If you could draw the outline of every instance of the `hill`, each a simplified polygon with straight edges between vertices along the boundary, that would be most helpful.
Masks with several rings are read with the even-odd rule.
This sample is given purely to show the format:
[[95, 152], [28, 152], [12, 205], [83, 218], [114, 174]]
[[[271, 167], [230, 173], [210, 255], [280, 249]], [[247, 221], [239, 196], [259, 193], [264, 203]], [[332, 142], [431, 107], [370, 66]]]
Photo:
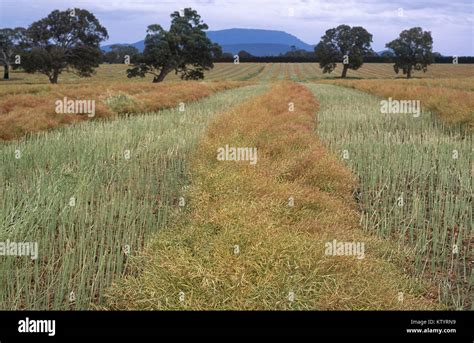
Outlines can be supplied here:
[[[293, 45], [297, 48], [309, 51], [313, 51], [313, 46], [304, 42], [295, 36], [282, 31], [272, 30], [232, 28], [234, 29], [229, 29], [214, 31], [208, 31], [207, 36], [214, 42], [222, 46], [223, 52], [227, 52], [235, 54], [242, 50], [244, 50], [255, 56], [277, 56], [285, 53], [291, 50]], [[144, 45], [144, 41], [142, 40], [131, 44], [121, 44], [124, 45], [130, 45], [136, 47], [139, 51], [143, 51]], [[105, 52], [110, 51], [110, 45], [101, 46]]]

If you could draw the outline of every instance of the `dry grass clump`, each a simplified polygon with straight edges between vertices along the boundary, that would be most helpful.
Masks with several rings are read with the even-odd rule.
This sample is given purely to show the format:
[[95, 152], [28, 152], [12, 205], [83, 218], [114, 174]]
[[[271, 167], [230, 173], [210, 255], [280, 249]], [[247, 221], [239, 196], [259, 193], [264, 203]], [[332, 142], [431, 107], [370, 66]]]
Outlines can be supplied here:
[[[201, 142], [191, 164], [191, 184], [185, 195], [186, 208], [174, 218], [174, 224], [156, 234], [142, 255], [132, 260], [131, 273], [107, 291], [107, 309], [240, 309], [318, 309], [323, 310], [346, 309], [437, 309], [437, 304], [424, 296], [426, 289], [399, 270], [397, 253], [388, 242], [364, 234], [358, 227], [358, 214], [350, 196], [356, 182], [351, 174], [335, 156], [330, 154], [314, 134], [314, 116], [319, 104], [305, 87], [292, 83], [282, 83], [275, 86], [268, 92], [229, 111], [217, 119]], [[248, 161], [217, 161], [217, 149], [227, 144], [232, 147], [257, 147], [257, 165], [250, 165]], [[358, 259], [354, 256], [325, 256], [325, 243], [335, 240], [342, 242], [365, 242], [365, 259]], [[289, 112], [289, 102], [294, 102], [295, 112]], [[294, 205], [290, 207], [290, 198], [294, 199]]]
[[19, 86], [14, 86], [0, 98], [0, 140], [10, 140], [22, 137], [26, 134], [37, 132], [76, 122], [91, 119], [85, 114], [68, 114], [56, 113], [56, 101], [66, 98], [70, 100], [95, 100], [95, 118], [109, 118], [114, 117], [118, 114], [133, 114], [147, 112], [154, 112], [164, 108], [170, 108], [186, 102], [194, 101], [212, 94], [218, 91], [239, 87], [249, 83], [243, 83], [228, 81], [221, 82], [179, 82], [162, 84], [140, 83], [117, 83], [111, 84], [106, 82], [87, 84], [43, 86], [39, 87], [35, 85], [27, 89], [25, 93], [14, 90]]
[[474, 78], [462, 79], [463, 91], [452, 85], [457, 84], [459, 80], [448, 79], [431, 81], [425, 80], [340, 80], [328, 82], [336, 85], [348, 87], [356, 89], [386, 98], [390, 97], [400, 100], [419, 100], [423, 109], [434, 112], [444, 121], [449, 124], [462, 124], [468, 126], [472, 132], [474, 129], [474, 94], [472, 90], [474, 87]]

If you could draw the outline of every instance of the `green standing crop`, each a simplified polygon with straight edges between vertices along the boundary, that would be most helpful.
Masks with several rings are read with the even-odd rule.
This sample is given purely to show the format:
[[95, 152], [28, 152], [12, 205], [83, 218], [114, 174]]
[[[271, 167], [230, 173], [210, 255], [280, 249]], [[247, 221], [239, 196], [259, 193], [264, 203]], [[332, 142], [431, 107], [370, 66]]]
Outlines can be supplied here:
[[181, 112], [178, 108], [111, 121], [96, 121], [79, 124], [49, 132], [44, 132], [20, 141], [0, 143], [0, 241], [38, 242], [39, 258], [33, 262], [28, 256], [0, 256], [0, 309], [87, 309], [93, 304], [100, 303], [103, 290], [126, 270], [128, 258], [141, 250], [149, 236], [167, 224], [169, 217], [180, 210], [179, 199], [186, 183], [187, 159], [211, 119], [217, 114], [263, 90], [265, 86], [252, 86], [222, 92], [197, 102], [185, 105], [185, 110]]
[[409, 262], [419, 274], [435, 281], [439, 288], [441, 299], [456, 309], [470, 308], [473, 304], [472, 281], [474, 256], [473, 251], [474, 238], [472, 193], [473, 189], [472, 162], [473, 137], [464, 128], [457, 126], [449, 127], [437, 120], [433, 114], [424, 111], [418, 119], [409, 114], [380, 114], [380, 98], [357, 91], [329, 85], [311, 85], [310, 87], [321, 102], [321, 107], [318, 117], [318, 133], [341, 158], [346, 158], [347, 162], [359, 179], [359, 188], [353, 193], [361, 208], [361, 222], [364, 228], [383, 237], [395, 239], [413, 250], [414, 260]]

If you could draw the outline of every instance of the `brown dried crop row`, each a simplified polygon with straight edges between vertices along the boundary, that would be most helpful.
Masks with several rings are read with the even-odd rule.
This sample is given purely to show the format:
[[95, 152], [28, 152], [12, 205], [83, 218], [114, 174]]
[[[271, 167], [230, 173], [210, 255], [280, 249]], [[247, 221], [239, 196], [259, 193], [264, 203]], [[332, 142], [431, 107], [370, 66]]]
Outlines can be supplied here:
[[[446, 83], [448, 87], [443, 87], [443, 80], [437, 80], [436, 87], [431, 87], [426, 85], [427, 80], [344, 80], [324, 81], [324, 82], [356, 89], [385, 98], [391, 97], [398, 100], [419, 100], [422, 108], [436, 113], [440, 119], [449, 124], [461, 124], [466, 125], [472, 132], [474, 129], [474, 91], [455, 89], [448, 86], [453, 81], [446, 78]], [[474, 86], [474, 78], [462, 80], [464, 81], [469, 80], [471, 87]]]
[[[56, 101], [66, 99], [71, 100], [95, 100], [95, 119], [104, 118], [112, 118], [124, 113], [131, 114], [151, 112], [175, 106], [182, 102], [184, 103], [197, 100], [223, 90], [235, 88], [248, 84], [241, 82], [224, 81], [220, 82], [182, 82], [155, 84], [141, 82], [133, 83], [122, 82], [111, 84], [107, 82], [96, 83], [88, 85], [84, 84], [71, 84], [52, 86], [38, 92], [25, 94], [15, 93], [5, 95], [0, 98], [0, 140], [12, 140], [22, 137], [26, 134], [52, 129], [60, 126], [90, 119], [86, 114], [72, 114], [56, 113]], [[125, 101], [120, 102], [118, 106], [112, 107], [108, 101], [116, 97], [122, 97]]]
[[[201, 142], [191, 164], [191, 184], [184, 196], [189, 207], [178, 215], [172, 225], [158, 233], [141, 256], [134, 261], [133, 274], [124, 278], [109, 290], [107, 307], [111, 309], [268, 309], [318, 309], [322, 310], [345, 309], [425, 309], [438, 307], [435, 301], [427, 298], [420, 284], [414, 285], [393, 261], [397, 252], [390, 243], [364, 234], [358, 225], [359, 216], [351, 194], [356, 182], [351, 173], [336, 156], [332, 155], [314, 133], [318, 102], [306, 87], [290, 82], [276, 83], [270, 91], [230, 110], [218, 118], [210, 127], [206, 136]], [[326, 254], [325, 243], [335, 240], [342, 242], [365, 242], [365, 259], [358, 259], [353, 256], [332, 256]], [[217, 158], [217, 150], [225, 146], [257, 148], [257, 162], [254, 166], [247, 161], [222, 161]], [[291, 197], [294, 202], [293, 207], [288, 204]]]

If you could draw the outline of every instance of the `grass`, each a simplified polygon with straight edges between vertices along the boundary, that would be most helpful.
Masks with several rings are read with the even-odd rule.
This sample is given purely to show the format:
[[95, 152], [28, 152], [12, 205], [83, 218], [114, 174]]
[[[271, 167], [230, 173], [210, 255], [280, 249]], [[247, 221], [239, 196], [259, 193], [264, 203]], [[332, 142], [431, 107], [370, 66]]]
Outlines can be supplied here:
[[[429, 280], [438, 286], [441, 300], [456, 309], [469, 309], [473, 303], [473, 242], [474, 233], [472, 209], [473, 135], [460, 126], [449, 126], [429, 112], [423, 112], [419, 119], [407, 114], [380, 114], [380, 98], [354, 90], [328, 85], [310, 85], [311, 90], [322, 101], [317, 132], [333, 151], [341, 157], [344, 150], [348, 153], [347, 163], [359, 179], [359, 187], [355, 195], [360, 205], [362, 223], [366, 230], [397, 241], [402, 245], [411, 247], [414, 257], [407, 262], [412, 265], [414, 274]], [[387, 87], [383, 89], [383, 83], [375, 82], [369, 84], [386, 96], [396, 96], [388, 90], [402, 88], [402, 82], [393, 86], [387, 81]], [[363, 90], [368, 81], [359, 81], [348, 84]], [[453, 158], [455, 149], [458, 153], [458, 158]], [[409, 91], [411, 82], [404, 87]], [[459, 106], [454, 102], [449, 103], [454, 107]], [[403, 204], [397, 202], [403, 196]]]
[[31, 133], [52, 129], [57, 127], [91, 119], [86, 115], [56, 113], [56, 101], [65, 99], [95, 100], [95, 118], [114, 118], [122, 114], [132, 114], [157, 111], [161, 109], [173, 107], [208, 96], [218, 91], [239, 87], [246, 84], [228, 81], [220, 82], [177, 82], [162, 84], [155, 84], [142, 82], [132, 84], [124, 82], [97, 82], [89, 84], [76, 84], [39, 86], [35, 85], [28, 87], [13, 85], [0, 91], [3, 93], [0, 99], [0, 139], [5, 140], [17, 139]]
[[[38, 134], [23, 140], [0, 143], [0, 193], [0, 241], [38, 242], [39, 258], [34, 262], [26, 257], [0, 257], [0, 309], [88, 309], [93, 304], [99, 304], [103, 298], [104, 289], [125, 271], [130, 257], [138, 254], [148, 237], [167, 224], [171, 214], [179, 211], [180, 197], [183, 191], [188, 156], [212, 118], [219, 113], [262, 91], [265, 86], [251, 86], [222, 92], [187, 105], [184, 113], [175, 108], [163, 110], [153, 115], [138, 115], [128, 119], [123, 117], [113, 121], [93, 121]], [[187, 87], [197, 88], [199, 84], [191, 83]], [[16, 159], [16, 150], [21, 151], [21, 157]]]
[[[424, 296], [427, 290], [419, 283], [405, 275], [396, 265], [397, 254], [390, 242], [365, 234], [358, 226], [359, 220], [352, 194], [355, 183], [351, 173], [324, 146], [314, 134], [314, 117], [319, 105], [308, 89], [294, 83], [279, 83], [269, 91], [228, 111], [213, 123], [192, 158], [190, 185], [186, 193], [186, 210], [175, 216], [171, 224], [152, 237], [143, 254], [133, 258], [129, 275], [119, 280], [107, 293], [107, 309], [190, 309], [194, 310], [225, 309], [253, 310], [258, 309], [316, 309], [323, 310], [348, 309], [437, 309], [437, 302]], [[365, 242], [367, 248], [364, 261], [350, 256], [325, 256], [325, 243], [333, 240]], [[219, 161], [216, 157], [217, 148], [227, 145], [238, 147], [257, 147], [258, 163], [251, 166], [248, 161]], [[295, 102], [295, 112], [289, 112], [288, 102]], [[289, 205], [289, 197], [294, 198], [294, 206]], [[399, 301], [400, 292], [405, 298]]]
[[360, 90], [386, 98], [390, 97], [401, 100], [419, 100], [421, 104], [422, 108], [436, 113], [445, 122], [455, 125], [459, 124], [469, 126], [472, 132], [474, 129], [474, 94], [472, 90], [474, 87], [474, 77], [462, 79], [414, 80], [356, 80], [358, 81], [345, 80], [331, 81], [332, 84], [348, 87]]

